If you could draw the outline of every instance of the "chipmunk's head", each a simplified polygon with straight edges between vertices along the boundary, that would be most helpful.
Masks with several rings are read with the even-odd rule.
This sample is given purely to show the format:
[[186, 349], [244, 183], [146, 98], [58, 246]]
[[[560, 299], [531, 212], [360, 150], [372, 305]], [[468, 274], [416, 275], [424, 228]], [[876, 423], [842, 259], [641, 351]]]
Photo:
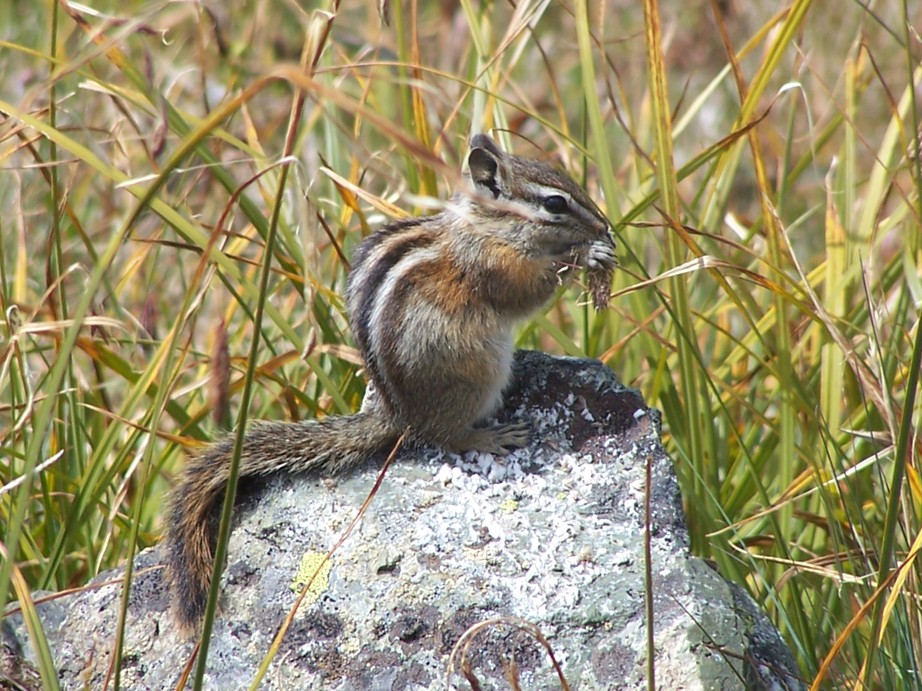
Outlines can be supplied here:
[[610, 222], [581, 186], [564, 173], [542, 162], [505, 153], [487, 135], [477, 134], [472, 139], [467, 162], [474, 193], [472, 199], [477, 211], [495, 232], [505, 225], [534, 251], [560, 258], [571, 257], [583, 264], [590, 244], [606, 243], [613, 249]]

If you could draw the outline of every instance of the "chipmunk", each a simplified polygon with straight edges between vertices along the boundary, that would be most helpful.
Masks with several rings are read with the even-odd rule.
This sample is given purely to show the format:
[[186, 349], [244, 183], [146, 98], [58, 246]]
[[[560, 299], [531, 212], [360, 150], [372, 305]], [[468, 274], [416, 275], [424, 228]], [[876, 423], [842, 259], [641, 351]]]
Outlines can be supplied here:
[[[382, 227], [358, 246], [347, 282], [346, 295], [352, 331], [375, 394], [357, 414], [299, 423], [258, 422], [245, 434], [239, 477], [318, 470], [336, 475], [393, 446], [404, 432], [411, 443], [440, 446], [455, 453], [473, 450], [501, 454], [529, 443], [529, 426], [525, 423], [501, 424], [486, 422], [502, 403], [502, 396], [511, 376], [514, 325], [543, 306], [574, 267], [588, 268], [597, 308], [606, 303], [616, 259], [609, 221], [578, 184], [566, 175], [541, 162], [504, 153], [489, 137], [480, 134], [473, 136], [467, 161], [470, 184], [438, 214], [399, 221]], [[224, 438], [188, 463], [170, 499], [165, 531], [167, 577], [177, 621], [186, 632], [196, 627], [202, 617], [212, 576], [217, 511], [228, 480], [233, 438]]]

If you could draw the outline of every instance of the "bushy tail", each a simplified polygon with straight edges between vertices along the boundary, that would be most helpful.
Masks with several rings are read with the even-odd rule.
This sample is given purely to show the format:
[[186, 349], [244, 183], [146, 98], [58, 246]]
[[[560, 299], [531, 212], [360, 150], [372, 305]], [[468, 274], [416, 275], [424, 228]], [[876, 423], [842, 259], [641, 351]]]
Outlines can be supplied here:
[[[170, 498], [165, 537], [167, 576], [177, 622], [187, 632], [195, 629], [203, 615], [213, 572], [213, 554], [218, 525], [217, 505], [222, 501], [229, 474], [234, 438], [225, 438], [189, 462]], [[241, 458], [240, 478], [281, 472], [295, 473], [321, 469], [335, 474], [361, 462], [375, 453], [393, 446], [399, 435], [377, 414], [361, 412], [354, 415], [301, 423], [259, 422], [246, 432]]]

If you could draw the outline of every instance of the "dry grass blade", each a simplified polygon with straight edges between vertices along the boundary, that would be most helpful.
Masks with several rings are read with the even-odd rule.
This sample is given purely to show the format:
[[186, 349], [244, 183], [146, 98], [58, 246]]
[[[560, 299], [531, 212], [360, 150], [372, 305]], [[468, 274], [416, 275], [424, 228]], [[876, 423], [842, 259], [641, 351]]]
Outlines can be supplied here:
[[471, 663], [471, 649], [477, 637], [494, 628], [509, 627], [525, 632], [534, 637], [544, 649], [557, 675], [562, 691], [570, 691], [570, 686], [557, 660], [549, 643], [537, 625], [519, 618], [510, 616], [501, 616], [478, 622], [468, 628], [454, 645], [450, 654], [446, 671], [446, 691], [451, 691], [452, 677], [455, 666], [459, 666], [466, 680], [474, 687], [479, 685]]

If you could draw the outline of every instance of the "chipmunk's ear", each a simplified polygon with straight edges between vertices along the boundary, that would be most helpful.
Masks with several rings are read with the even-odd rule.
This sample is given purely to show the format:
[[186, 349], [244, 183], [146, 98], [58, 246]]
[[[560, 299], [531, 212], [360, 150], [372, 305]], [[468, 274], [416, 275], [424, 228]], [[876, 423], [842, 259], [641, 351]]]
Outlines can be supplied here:
[[468, 159], [468, 165], [472, 181], [480, 192], [488, 193], [495, 198], [499, 197], [504, 186], [503, 181], [502, 151], [498, 147], [490, 138], [482, 134], [476, 134], [471, 141], [471, 149]]

